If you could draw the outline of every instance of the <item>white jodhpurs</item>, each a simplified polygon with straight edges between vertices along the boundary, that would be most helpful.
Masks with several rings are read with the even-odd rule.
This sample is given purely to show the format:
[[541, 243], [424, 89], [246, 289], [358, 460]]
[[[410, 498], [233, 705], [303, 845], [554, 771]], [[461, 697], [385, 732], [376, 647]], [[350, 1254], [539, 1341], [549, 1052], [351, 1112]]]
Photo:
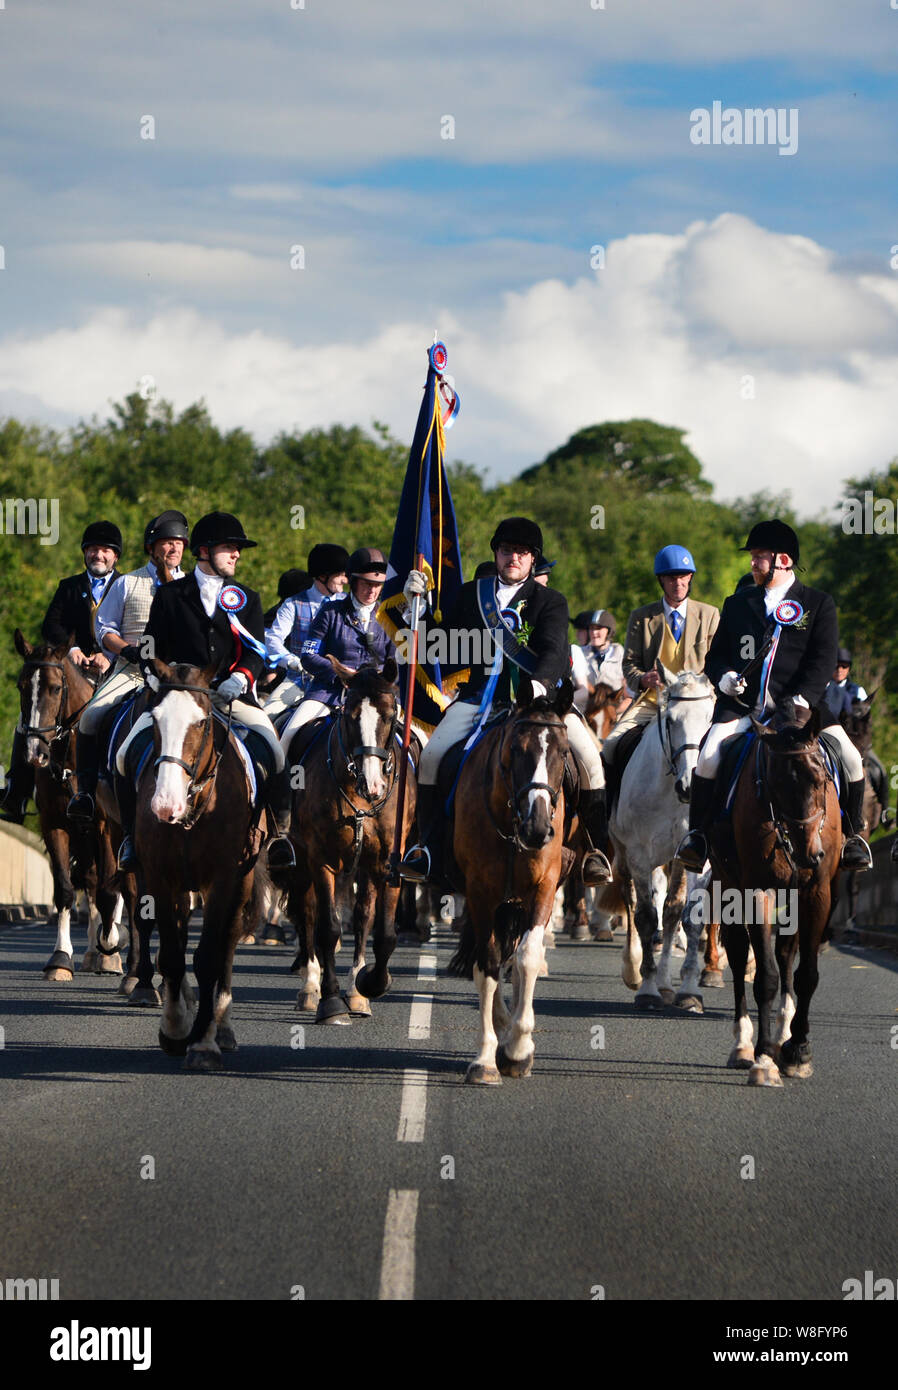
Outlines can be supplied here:
[[[717, 723], [712, 725], [699, 756], [696, 768], [697, 775], [707, 778], [715, 777], [720, 764], [723, 744], [729, 739], [751, 728], [751, 718], [747, 715], [732, 721]], [[841, 725], [834, 724], [824, 731], [838, 742], [850, 783], [862, 780], [864, 775], [862, 758]]]
[[[235, 700], [232, 706], [233, 721], [239, 723], [262, 736], [272, 752], [276, 772], [281, 772], [285, 765], [285, 756], [278, 739], [277, 732], [264, 711], [246, 702]], [[138, 719], [116, 754], [116, 767], [120, 775], [125, 775], [127, 750], [138, 733], [152, 724], [152, 713], [146, 710]], [[226, 711], [228, 702], [212, 690], [211, 695], [213, 703], [218, 710]]]
[[[436, 783], [440, 761], [451, 746], [469, 736], [478, 722], [479, 708], [476, 703], [455, 701], [448, 709], [430, 737], [421, 757], [418, 778], [419, 784], [433, 787]], [[605, 786], [603, 767], [598, 743], [579, 714], [572, 710], [565, 717], [568, 740], [588, 787], [594, 790]]]
[[318, 718], [331, 712], [332, 707], [321, 701], [306, 698], [301, 701], [293, 714], [283, 729], [280, 736], [280, 743], [283, 757], [286, 757], [292, 737], [298, 729]]

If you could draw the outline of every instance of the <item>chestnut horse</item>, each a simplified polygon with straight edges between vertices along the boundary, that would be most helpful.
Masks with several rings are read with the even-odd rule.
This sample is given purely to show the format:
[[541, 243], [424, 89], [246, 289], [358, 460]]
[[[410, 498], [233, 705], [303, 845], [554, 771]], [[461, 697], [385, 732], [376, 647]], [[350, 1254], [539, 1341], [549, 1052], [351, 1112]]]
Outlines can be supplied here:
[[[534, 699], [530, 679], [523, 675], [515, 704], [508, 719], [488, 730], [470, 752], [456, 785], [453, 854], [467, 899], [468, 915], [458, 949], [447, 967], [452, 974], [476, 980], [480, 1004], [480, 1048], [464, 1079], [475, 1084], [499, 1084], [502, 1076], [529, 1076], [533, 1066], [534, 986], [543, 958], [543, 940], [564, 866], [565, 818], [564, 770], [569, 745], [564, 717], [572, 703], [573, 688], [569, 678], [552, 694]], [[513, 1007], [509, 1016], [502, 995], [500, 969], [513, 958]]]
[[[396, 661], [388, 658], [380, 675], [372, 666], [354, 672], [329, 657], [346, 690], [344, 702], [329, 725], [306, 726], [311, 733], [302, 741], [309, 751], [301, 764], [293, 806], [291, 832], [297, 868], [271, 877], [288, 892], [289, 914], [296, 926], [299, 951], [296, 963], [303, 977], [296, 1004], [304, 1010], [316, 1009], [316, 1023], [349, 1025], [352, 1017], [370, 1016], [369, 1000], [383, 995], [392, 981], [387, 966], [396, 944], [396, 917], [400, 886], [389, 883], [389, 861], [396, 826], [399, 759], [403, 754], [395, 736], [400, 713]], [[340, 916], [337, 905], [339, 874], [347, 887], [355, 879], [356, 893], [352, 916], [355, 947], [345, 999], [341, 998], [334, 957], [340, 941]], [[412, 766], [408, 770], [403, 818], [403, 844], [411, 827], [416, 811], [416, 780]], [[373, 926], [375, 964], [366, 967], [366, 945]], [[300, 729], [291, 749], [291, 758], [304, 732]]]
[[[135, 840], [141, 901], [148, 900], [159, 935], [159, 966], [164, 982], [163, 1017], [158, 1040], [166, 1054], [186, 1057], [185, 1065], [189, 1070], [212, 1071], [222, 1066], [222, 1051], [235, 1051], [237, 1046], [229, 1016], [234, 949], [253, 907], [254, 876], [263, 834], [251, 799], [247, 772], [233, 733], [214, 716], [208, 683], [215, 673], [185, 664], [170, 666], [155, 657], [148, 665], [147, 681], [152, 693], [149, 706], [153, 721], [155, 760], [147, 762], [138, 782]], [[199, 994], [195, 1017], [191, 1019], [192, 994], [185, 982], [186, 933], [191, 889], [203, 894], [204, 922], [193, 962]]]
[[[803, 726], [789, 723], [777, 730], [753, 721], [757, 742], [742, 767], [733, 803], [731, 826], [715, 825], [710, 844], [712, 875], [721, 882], [721, 934], [733, 975], [735, 1004], [734, 1044], [727, 1066], [749, 1069], [749, 1085], [781, 1086], [780, 1068], [786, 1076], [808, 1077], [812, 1072], [808, 1020], [810, 1003], [818, 982], [817, 954], [838, 895], [839, 862], [842, 842], [840, 809], [836, 790], [818, 739], [819, 713], [815, 710]], [[750, 940], [756, 962], [754, 994], [758, 1012], [758, 1041], [752, 1048], [753, 1031], [745, 1000], [745, 972]], [[728, 921], [724, 891], [735, 889], [742, 921]], [[777, 1021], [773, 1015], [778, 983], [782, 997]], [[797, 952], [800, 962], [792, 975]]]
[[589, 694], [583, 712], [588, 723], [600, 740], [607, 737], [614, 725], [632, 702], [625, 684], [616, 691], [600, 681], [598, 684], [589, 687]]
[[[46, 644], [32, 646], [16, 628], [13, 642], [24, 663], [18, 682], [21, 714], [20, 729], [26, 740], [26, 757], [34, 769], [35, 801], [53, 875], [57, 935], [54, 952], [43, 971], [49, 982], [72, 981], [74, 969], [70, 923], [77, 888], [85, 889], [89, 903], [88, 948], [80, 964], [81, 971], [122, 975], [122, 962], [116, 949], [123, 900], [102, 881], [98, 889], [97, 857], [103, 862], [110, 852], [108, 828], [102, 820], [85, 828], [67, 819], [66, 808], [72, 793], [70, 784], [76, 768], [76, 727], [81, 712], [95, 691], [84, 670], [69, 659], [66, 644], [58, 649]], [[97, 929], [101, 923], [105, 925], [110, 950], [97, 952]], [[133, 933], [128, 963], [134, 950]]]

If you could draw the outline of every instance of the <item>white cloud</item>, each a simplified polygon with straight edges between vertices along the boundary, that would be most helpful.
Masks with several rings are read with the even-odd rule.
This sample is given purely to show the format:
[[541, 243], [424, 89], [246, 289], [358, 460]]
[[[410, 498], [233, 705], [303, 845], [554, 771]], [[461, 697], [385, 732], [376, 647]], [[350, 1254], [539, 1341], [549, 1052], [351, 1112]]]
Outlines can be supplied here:
[[[522, 292], [483, 296], [478, 306], [444, 308], [437, 317], [463, 404], [449, 452], [506, 477], [537, 460], [576, 430], [597, 421], [642, 416], [683, 427], [721, 496], [791, 487], [800, 510], [809, 514], [837, 498], [842, 478], [884, 466], [895, 453], [894, 384], [898, 363], [898, 304], [892, 279], [840, 269], [829, 251], [805, 238], [777, 235], [740, 217], [729, 215], [689, 226], [682, 234], [632, 236], [609, 244], [606, 269], [580, 279], [544, 278]], [[429, 318], [381, 315], [382, 330], [348, 342], [294, 343], [269, 331], [234, 331], [194, 309], [164, 309], [144, 319], [122, 309], [104, 309], [74, 328], [0, 340], [0, 404], [37, 398], [43, 418], [104, 413], [109, 400], [122, 398], [146, 374], [179, 409], [203, 396], [221, 427], [244, 426], [262, 440], [280, 430], [385, 419], [399, 437], [410, 438], [424, 375], [424, 353], [434, 324]], [[744, 378], [754, 380], [754, 399], [743, 399]]]

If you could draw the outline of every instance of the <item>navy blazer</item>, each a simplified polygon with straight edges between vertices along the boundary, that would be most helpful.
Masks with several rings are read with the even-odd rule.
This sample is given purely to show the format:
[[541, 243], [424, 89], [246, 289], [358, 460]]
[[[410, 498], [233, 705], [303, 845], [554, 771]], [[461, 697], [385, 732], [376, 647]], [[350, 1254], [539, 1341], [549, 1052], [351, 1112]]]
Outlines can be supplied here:
[[[55, 647], [67, 646], [70, 637], [74, 635], [74, 643], [87, 656], [101, 650], [96, 642], [91, 619], [91, 591], [88, 573], [85, 569], [79, 574], [61, 580], [47, 610], [41, 629], [44, 640]], [[100, 605], [119, 576], [118, 570], [114, 570], [108, 579]]]
[[[265, 669], [264, 660], [232, 632], [227, 615], [217, 604], [211, 619], [204, 609], [197, 580], [192, 572], [183, 578], [158, 587], [154, 596], [145, 632], [154, 639], [156, 656], [169, 664], [188, 663], [202, 669], [214, 665], [217, 679], [234, 672], [246, 675], [250, 687]], [[226, 582], [241, 589], [247, 595], [247, 603], [236, 615], [249, 633], [264, 645], [264, 627], [260, 594], [235, 578]]]
[[396, 657], [396, 646], [372, 615], [367, 633], [363, 631], [350, 597], [346, 595], [342, 599], [323, 603], [313, 622], [301, 653], [302, 666], [313, 677], [305, 697], [333, 706], [340, 702], [344, 687], [326, 656], [332, 655], [343, 664], [355, 670], [373, 663], [380, 671], [388, 657]]

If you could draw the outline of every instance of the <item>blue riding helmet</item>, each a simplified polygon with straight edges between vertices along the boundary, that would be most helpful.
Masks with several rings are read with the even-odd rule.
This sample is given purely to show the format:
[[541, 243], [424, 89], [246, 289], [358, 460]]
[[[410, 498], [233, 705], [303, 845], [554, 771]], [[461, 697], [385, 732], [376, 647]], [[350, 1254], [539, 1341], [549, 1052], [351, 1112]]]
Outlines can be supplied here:
[[696, 566], [690, 552], [684, 547], [677, 545], [667, 545], [656, 554], [654, 562], [654, 575], [659, 576], [676, 572], [696, 572]]

